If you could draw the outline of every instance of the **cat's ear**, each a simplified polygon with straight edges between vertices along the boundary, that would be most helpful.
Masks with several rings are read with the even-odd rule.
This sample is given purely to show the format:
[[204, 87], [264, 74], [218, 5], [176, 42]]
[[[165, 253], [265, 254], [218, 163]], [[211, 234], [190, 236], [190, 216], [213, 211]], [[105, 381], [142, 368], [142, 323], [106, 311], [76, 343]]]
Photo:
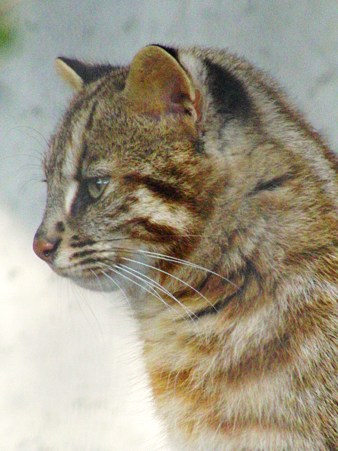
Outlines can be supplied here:
[[87, 64], [78, 60], [62, 57], [58, 57], [55, 62], [56, 69], [61, 78], [69, 84], [73, 89], [77, 90], [81, 90], [83, 86], [97, 80], [112, 70], [112, 65], [97, 65]]
[[172, 53], [159, 46], [152, 45], [144, 48], [138, 52], [132, 61], [126, 82], [125, 91], [126, 95], [130, 98], [140, 111], [157, 116], [164, 114], [170, 114], [189, 115], [195, 123], [200, 118], [201, 112], [200, 104], [201, 100], [200, 91], [195, 88], [192, 81], [187, 73]]

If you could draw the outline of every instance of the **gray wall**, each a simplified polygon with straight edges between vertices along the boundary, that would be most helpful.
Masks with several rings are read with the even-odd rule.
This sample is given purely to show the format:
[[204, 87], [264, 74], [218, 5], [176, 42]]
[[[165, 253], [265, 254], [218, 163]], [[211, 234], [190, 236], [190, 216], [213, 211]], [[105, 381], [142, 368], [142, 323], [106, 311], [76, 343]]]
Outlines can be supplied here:
[[336, 0], [260, 0], [214, 1], [182, 0], [116, 1], [26, 0], [18, 3], [11, 14], [19, 32], [18, 42], [10, 55], [0, 57], [0, 342], [0, 353], [3, 361], [0, 379], [0, 442], [2, 449], [137, 450], [165, 449], [158, 437], [159, 426], [152, 415], [144, 385], [143, 371], [133, 322], [127, 318], [119, 300], [90, 294], [84, 299], [85, 294], [52, 277], [47, 269], [31, 253], [31, 237], [41, 217], [44, 200], [44, 187], [37, 181], [42, 178], [40, 158], [49, 136], [66, 105], [70, 92], [54, 74], [53, 61], [57, 55], [75, 56], [92, 61], [108, 61], [114, 63], [127, 63], [138, 49], [149, 43], [161, 43], [226, 47], [246, 57], [276, 77], [318, 130], [322, 132], [334, 148], [338, 148], [337, 62], [338, 48], [338, 5]]

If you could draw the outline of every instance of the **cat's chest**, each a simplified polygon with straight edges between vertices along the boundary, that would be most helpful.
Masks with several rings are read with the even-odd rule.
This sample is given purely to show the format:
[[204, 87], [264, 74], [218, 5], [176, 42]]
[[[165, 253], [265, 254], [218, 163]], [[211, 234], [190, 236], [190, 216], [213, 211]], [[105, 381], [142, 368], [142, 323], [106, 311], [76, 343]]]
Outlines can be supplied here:
[[204, 343], [193, 335], [191, 327], [185, 327], [180, 324], [156, 320], [141, 325], [141, 335], [144, 343], [143, 352], [157, 411], [166, 424], [170, 439], [175, 450], [186, 449], [184, 450], [211, 449], [210, 444], [216, 439], [211, 439], [210, 435], [214, 421], [215, 404], [220, 398], [220, 387], [216, 386], [211, 390], [206, 388], [207, 380], [211, 378], [206, 374], [206, 369], [211, 367], [213, 360], [217, 358], [218, 351], [210, 345]]

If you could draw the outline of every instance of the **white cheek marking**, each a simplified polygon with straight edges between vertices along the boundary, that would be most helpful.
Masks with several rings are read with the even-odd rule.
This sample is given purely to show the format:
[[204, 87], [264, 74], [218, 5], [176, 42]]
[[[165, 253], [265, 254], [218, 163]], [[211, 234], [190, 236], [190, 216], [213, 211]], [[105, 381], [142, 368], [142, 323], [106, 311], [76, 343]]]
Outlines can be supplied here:
[[70, 214], [71, 208], [75, 199], [78, 189], [78, 182], [72, 181], [74, 182], [70, 182], [68, 189], [65, 196], [65, 212], [68, 214]]
[[182, 233], [187, 233], [187, 228], [191, 222], [191, 216], [185, 207], [177, 205], [174, 210], [163, 201], [152, 194], [145, 188], [139, 188], [136, 193], [140, 201], [134, 208], [134, 215], [149, 216], [150, 220], [159, 225], [168, 225], [173, 227]]

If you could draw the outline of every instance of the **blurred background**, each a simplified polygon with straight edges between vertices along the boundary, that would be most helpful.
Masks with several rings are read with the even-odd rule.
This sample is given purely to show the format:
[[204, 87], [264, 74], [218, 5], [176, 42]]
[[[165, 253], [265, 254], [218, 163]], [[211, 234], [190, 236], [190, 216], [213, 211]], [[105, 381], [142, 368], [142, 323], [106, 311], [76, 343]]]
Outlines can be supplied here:
[[45, 195], [40, 162], [49, 138], [67, 104], [71, 94], [69, 90], [55, 75], [53, 64], [56, 55], [75, 56], [90, 61], [126, 64], [143, 45], [153, 43], [226, 47], [244, 56], [272, 75], [284, 86], [290, 97], [334, 149], [338, 149], [338, 4], [336, 0], [251, 0], [221, 1], [177, 0], [119, 1], [21, 0], [0, 2], [0, 450], [43, 450], [148, 451], [169, 449], [160, 423], [154, 414], [137, 338], [137, 329], [120, 296], [88, 293], [56, 277], [36, 258], [31, 249], [32, 238], [42, 216]]

